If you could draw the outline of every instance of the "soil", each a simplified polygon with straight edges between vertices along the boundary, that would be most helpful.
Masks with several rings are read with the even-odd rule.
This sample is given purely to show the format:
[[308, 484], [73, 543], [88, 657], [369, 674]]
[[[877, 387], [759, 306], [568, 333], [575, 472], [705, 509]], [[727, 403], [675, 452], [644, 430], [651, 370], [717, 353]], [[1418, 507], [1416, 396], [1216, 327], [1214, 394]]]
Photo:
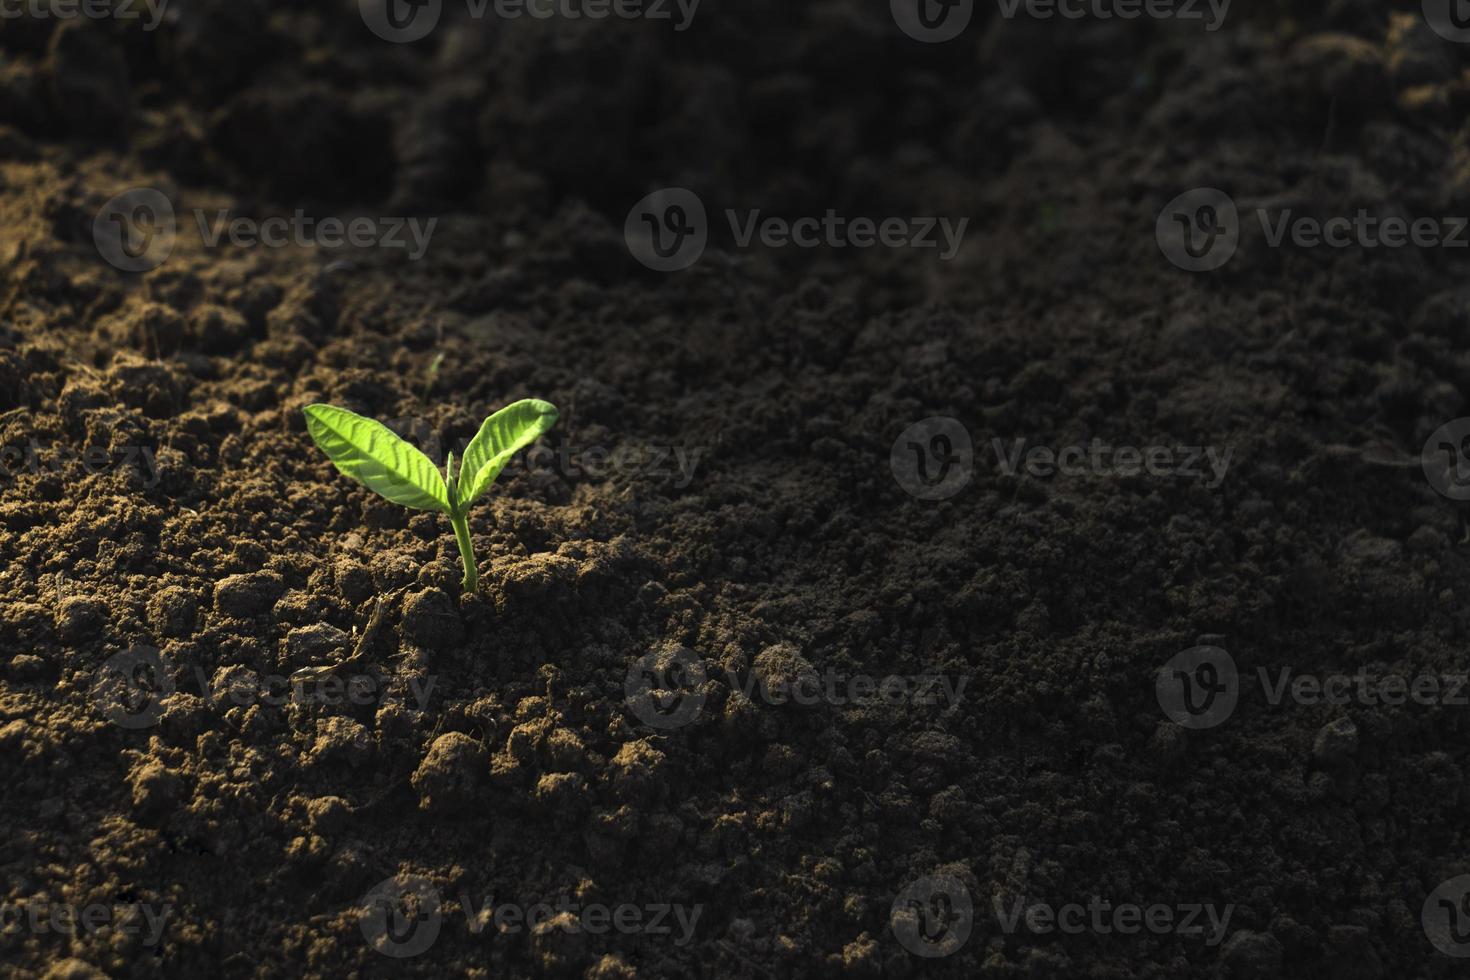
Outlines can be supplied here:
[[[1271, 248], [1251, 213], [1470, 215], [1470, 50], [1430, 31], [1415, 3], [1256, 4], [1216, 31], [1164, 21], [1006, 19], [986, 3], [959, 40], [929, 45], [904, 37], [884, 3], [708, 2], [684, 32], [663, 23], [456, 17], [414, 45], [378, 41], [349, 1], [201, 0], [174, 8], [155, 32], [111, 20], [0, 20], [0, 598], [0, 962], [9, 977], [156, 977], [1457, 977], [1464, 965], [1432, 944], [1420, 912], [1438, 885], [1470, 871], [1465, 707], [1268, 700], [1258, 671], [1407, 677], [1464, 673], [1470, 581], [1464, 504], [1436, 492], [1419, 465], [1429, 434], [1468, 410], [1470, 291], [1453, 248]], [[447, 519], [390, 505], [338, 474], [307, 437], [301, 408], [319, 400], [389, 420], [440, 460], [496, 408], [525, 396], [562, 408], [542, 455], [509, 469], [471, 516], [483, 587], [466, 596]], [[952, 262], [918, 250], [740, 247], [722, 221], [726, 207], [773, 215], [968, 216], [970, 229]], [[206, 247], [189, 211], [439, 218], [422, 261], [388, 249]], [[1224, 476], [1008, 472], [998, 448], [1090, 445], [1211, 448], [1230, 459]], [[623, 223], [635, 201], [668, 185], [693, 189], [711, 210], [710, 249], [685, 272], [651, 272], [629, 254]], [[1099, 901], [1231, 910], [1225, 933], [1004, 930], [1000, 908]], [[1219, 187], [1241, 206], [1240, 251], [1214, 273], [1176, 269], [1154, 238], [1161, 209], [1193, 187]], [[155, 187], [179, 208], [178, 244], [157, 269], [128, 274], [99, 259], [93, 219], [113, 195]], [[1233, 716], [1206, 730], [1166, 718], [1155, 683], [1169, 659], [1199, 645], [1227, 650], [1243, 680]], [[968, 483], [941, 501], [908, 493], [889, 456], [913, 424], [954, 418], [974, 441]], [[484, 901], [697, 909], [693, 929], [568, 929], [564, 918], [517, 930], [476, 915]], [[962, 948], [930, 959], [899, 939], [901, 892], [920, 880], [960, 882], [975, 910]], [[779, 705], [758, 686], [825, 674], [946, 678], [958, 696]], [[431, 949], [398, 957], [373, 946], [370, 897], [383, 882], [418, 883], [443, 900]], [[679, 700], [627, 694], [643, 657], [677, 664], [684, 650], [705, 668]], [[135, 917], [96, 928], [37, 927], [17, 908], [98, 907]], [[150, 657], [152, 700], [119, 702], [107, 683], [119, 656]], [[675, 702], [698, 710], [679, 727], [643, 715]], [[294, 699], [259, 695], [270, 678], [303, 686]]]

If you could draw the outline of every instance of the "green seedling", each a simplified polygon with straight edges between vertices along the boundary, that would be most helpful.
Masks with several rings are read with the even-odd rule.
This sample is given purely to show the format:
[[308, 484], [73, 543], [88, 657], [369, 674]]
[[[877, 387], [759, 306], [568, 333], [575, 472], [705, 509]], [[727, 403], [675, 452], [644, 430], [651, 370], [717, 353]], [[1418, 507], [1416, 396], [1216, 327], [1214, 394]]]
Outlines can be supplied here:
[[310, 436], [340, 471], [396, 504], [447, 515], [454, 530], [464, 568], [463, 588], [471, 593], [478, 588], [478, 575], [467, 518], [470, 507], [486, 492], [516, 452], [530, 445], [556, 423], [559, 411], [548, 402], [528, 398], [514, 403], [489, 416], [466, 448], [457, 473], [453, 453], [449, 454], [443, 475], [421, 451], [378, 422], [334, 406], [316, 403], [304, 409]]
[[422, 399], [427, 400], [428, 395], [438, 378], [439, 372], [446, 356], [445, 352], [439, 351], [425, 370]]

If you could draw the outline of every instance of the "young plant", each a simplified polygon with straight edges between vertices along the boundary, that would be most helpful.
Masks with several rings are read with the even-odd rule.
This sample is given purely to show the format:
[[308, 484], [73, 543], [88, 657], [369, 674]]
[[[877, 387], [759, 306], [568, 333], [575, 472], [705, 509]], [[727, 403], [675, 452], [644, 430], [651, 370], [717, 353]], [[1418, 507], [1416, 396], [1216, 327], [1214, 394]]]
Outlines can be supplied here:
[[341, 472], [396, 504], [447, 515], [454, 530], [464, 568], [463, 588], [471, 593], [478, 588], [478, 575], [467, 519], [469, 508], [485, 493], [516, 452], [530, 445], [556, 423], [559, 411], [548, 402], [528, 398], [514, 403], [489, 416], [466, 448], [459, 470], [455, 472], [453, 452], [449, 454], [443, 476], [421, 451], [378, 422], [334, 406], [316, 403], [304, 409], [310, 436]]

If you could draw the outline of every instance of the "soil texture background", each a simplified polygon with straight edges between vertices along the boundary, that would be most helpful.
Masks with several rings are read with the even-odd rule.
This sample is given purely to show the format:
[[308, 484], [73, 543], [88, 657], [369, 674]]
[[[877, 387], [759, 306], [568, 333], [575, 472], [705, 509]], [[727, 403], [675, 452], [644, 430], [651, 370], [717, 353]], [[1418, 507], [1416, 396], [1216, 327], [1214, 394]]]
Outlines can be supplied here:
[[[1090, 978], [1444, 978], [1464, 975], [1470, 893], [1467, 510], [1459, 471], [1432, 465], [1470, 411], [1470, 293], [1464, 245], [1272, 242], [1281, 219], [1432, 218], [1451, 240], [1470, 207], [1470, 50], [1411, 2], [1242, 3], [1216, 31], [1187, 18], [1039, 17], [983, 2], [953, 41], [916, 41], [886, 3], [705, 0], [688, 20], [473, 16], [456, 2], [420, 41], [383, 41], [356, 1], [175, 0], [158, 21], [28, 15], [0, 21], [0, 974], [19, 977]], [[339, 474], [308, 438], [301, 409], [325, 401], [393, 424], [441, 464], [493, 410], [524, 396], [555, 402], [562, 419], [471, 514], [483, 587], [466, 596], [447, 520], [389, 504]], [[956, 249], [741, 242], [741, 221], [772, 217], [967, 218]], [[661, 273], [638, 260], [638, 202], [662, 188], [683, 188], [707, 210], [708, 246], [688, 268]], [[300, 215], [394, 225], [410, 247], [210, 242], [209, 228]], [[166, 257], [125, 271], [106, 232], [124, 194], [130, 235], [162, 233], [138, 202], [168, 201], [176, 228]], [[1233, 206], [1229, 260], [1204, 272], [1182, 268], [1228, 215], [1186, 195], [1207, 187]], [[1210, 719], [1166, 711], [1184, 680], [1227, 699]], [[1433, 697], [1385, 698], [1395, 678], [1439, 683]], [[1079, 905], [1087, 925], [1063, 930], [1047, 914]], [[1140, 928], [1115, 914], [1128, 906], [1170, 917]], [[632, 917], [589, 929], [591, 907]]]

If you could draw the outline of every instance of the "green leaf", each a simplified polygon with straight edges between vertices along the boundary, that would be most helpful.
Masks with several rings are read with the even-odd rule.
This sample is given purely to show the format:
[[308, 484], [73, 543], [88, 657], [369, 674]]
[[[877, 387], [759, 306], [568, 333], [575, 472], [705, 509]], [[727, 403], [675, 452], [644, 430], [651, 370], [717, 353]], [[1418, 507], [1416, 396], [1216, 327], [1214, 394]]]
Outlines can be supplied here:
[[450, 513], [450, 504], [446, 484], [434, 464], [420, 451], [380, 423], [338, 407], [314, 403], [305, 409], [308, 430], [313, 439], [339, 470], [392, 502], [416, 509]]
[[514, 403], [489, 416], [466, 449], [461, 464], [456, 510], [463, 512], [485, 493], [516, 452], [530, 445], [553, 426], [558, 418], [558, 410], [550, 403], [537, 399], [526, 399]]

